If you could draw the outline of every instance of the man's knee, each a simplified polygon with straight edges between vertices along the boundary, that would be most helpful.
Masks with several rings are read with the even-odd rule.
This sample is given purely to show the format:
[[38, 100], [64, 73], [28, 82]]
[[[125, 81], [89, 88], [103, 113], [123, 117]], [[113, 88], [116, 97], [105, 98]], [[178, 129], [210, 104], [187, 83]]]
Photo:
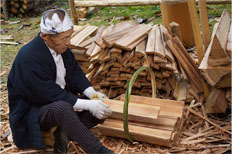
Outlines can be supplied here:
[[57, 102], [53, 102], [51, 106], [51, 110], [52, 110], [57, 113], [60, 114], [64, 115], [63, 114], [65, 113], [70, 112], [75, 112], [72, 105], [70, 103], [63, 101], [55, 101]]

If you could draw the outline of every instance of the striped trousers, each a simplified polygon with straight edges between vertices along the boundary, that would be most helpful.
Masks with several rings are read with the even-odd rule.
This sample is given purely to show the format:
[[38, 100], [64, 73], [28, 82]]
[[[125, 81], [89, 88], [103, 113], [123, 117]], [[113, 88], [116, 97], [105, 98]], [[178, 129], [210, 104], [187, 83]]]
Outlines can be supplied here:
[[58, 125], [60, 129], [61, 130], [66, 134], [69, 139], [75, 141], [88, 153], [97, 153], [101, 147], [102, 145], [98, 138], [97, 138], [88, 129], [100, 123], [100, 120], [91, 115], [90, 112], [86, 111], [79, 112], [75, 112], [72, 105], [66, 102], [62, 101], [57, 101], [50, 104], [42, 106], [40, 109], [39, 114], [39, 121], [41, 129], [46, 131], [53, 127]]

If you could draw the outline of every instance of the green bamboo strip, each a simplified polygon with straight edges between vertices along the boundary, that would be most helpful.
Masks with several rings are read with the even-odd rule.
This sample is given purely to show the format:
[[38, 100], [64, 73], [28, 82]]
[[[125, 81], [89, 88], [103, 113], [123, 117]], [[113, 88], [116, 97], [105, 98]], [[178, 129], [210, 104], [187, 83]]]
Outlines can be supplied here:
[[140, 72], [144, 71], [142, 70], [146, 70], [150, 73], [151, 77], [152, 91], [152, 97], [155, 98], [156, 96], [156, 85], [154, 72], [152, 70], [149, 66], [143, 66], [139, 68], [133, 75], [130, 81], [131, 82], [127, 82], [127, 88], [125, 96], [124, 106], [123, 111], [124, 130], [124, 132], [126, 136], [130, 142], [134, 142], [130, 135], [128, 127], [128, 107], [130, 99], [130, 97], [133, 85]]

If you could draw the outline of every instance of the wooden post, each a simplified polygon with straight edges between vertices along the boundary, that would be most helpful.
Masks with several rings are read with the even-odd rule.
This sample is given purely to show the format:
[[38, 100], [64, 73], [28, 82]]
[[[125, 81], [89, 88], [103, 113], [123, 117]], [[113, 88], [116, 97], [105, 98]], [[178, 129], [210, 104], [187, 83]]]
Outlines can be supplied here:
[[3, 0], [3, 7], [4, 19], [7, 20], [9, 19], [9, 15], [7, 5], [9, 2], [7, 0]]
[[176, 1], [170, 0], [161, 0], [160, 7], [161, 7], [162, 17], [162, 24], [167, 27], [170, 28], [170, 24], [171, 22], [175, 22], [179, 24], [182, 37], [182, 40], [185, 46], [189, 47], [193, 47], [195, 44], [194, 39], [193, 30], [191, 22], [190, 15], [189, 11], [188, 4], [187, 0], [174, 0]]
[[205, 50], [207, 49], [210, 42], [210, 33], [208, 21], [207, 9], [206, 4], [206, 0], [200, 0], [198, 3], [200, 14], [201, 23], [203, 35], [204, 42], [204, 46]]
[[194, 0], [188, 0], [189, 11], [191, 19], [193, 30], [194, 38], [196, 46], [198, 57], [198, 63], [200, 64], [204, 56], [204, 51], [202, 41], [200, 30], [200, 28], [198, 18], [196, 7], [196, 1]]
[[71, 11], [71, 13], [73, 20], [74, 25], [78, 25], [78, 21], [76, 9], [75, 5], [74, 0], [69, 0], [69, 4]]

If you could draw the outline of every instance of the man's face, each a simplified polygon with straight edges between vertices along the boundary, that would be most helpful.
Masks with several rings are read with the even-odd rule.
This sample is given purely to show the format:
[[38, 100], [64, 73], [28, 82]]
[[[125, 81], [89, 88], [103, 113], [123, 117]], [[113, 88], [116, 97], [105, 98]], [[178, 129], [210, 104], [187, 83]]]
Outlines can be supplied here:
[[54, 50], [58, 53], [60, 54], [64, 53], [67, 49], [67, 46], [70, 45], [70, 41], [71, 35], [73, 32], [72, 28], [71, 30], [66, 31], [55, 35], [42, 34], [43, 41], [44, 39], [49, 47], [50, 48]]

